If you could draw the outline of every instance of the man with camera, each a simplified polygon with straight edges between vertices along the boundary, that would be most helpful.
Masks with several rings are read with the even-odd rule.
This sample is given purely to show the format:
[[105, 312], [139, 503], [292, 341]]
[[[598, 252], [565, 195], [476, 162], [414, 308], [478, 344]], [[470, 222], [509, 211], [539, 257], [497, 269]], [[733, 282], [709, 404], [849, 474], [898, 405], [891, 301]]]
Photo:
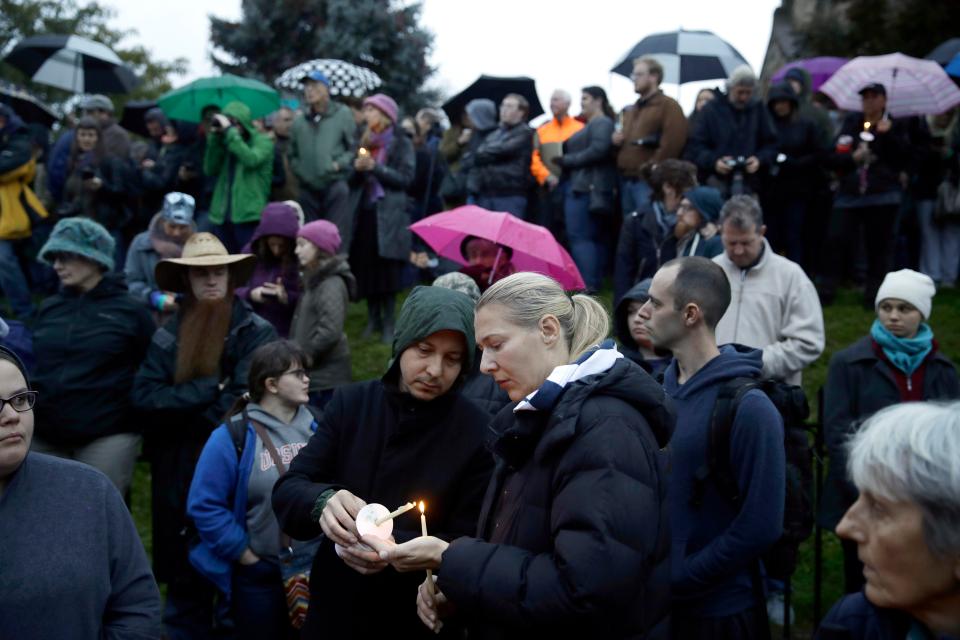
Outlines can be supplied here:
[[649, 201], [651, 189], [643, 175], [645, 169], [664, 160], [679, 157], [687, 140], [687, 122], [679, 105], [675, 100], [663, 94], [659, 87], [663, 79], [663, 67], [654, 57], [642, 57], [634, 60], [632, 76], [636, 92], [640, 96], [636, 103], [627, 107], [621, 114], [621, 121], [612, 135], [612, 143], [618, 147], [617, 162], [622, 181], [623, 214], [626, 215], [640, 208]]
[[758, 78], [748, 66], [744, 65], [735, 69], [727, 80], [727, 92], [716, 97], [704, 107], [686, 150], [686, 157], [697, 165], [702, 179], [709, 185], [718, 189], [726, 196], [755, 193], [759, 191], [761, 166], [770, 166], [775, 162], [777, 137], [763, 103], [753, 98]]
[[224, 107], [223, 112], [212, 116], [203, 163], [203, 173], [216, 179], [209, 211], [209, 221], [214, 227], [214, 231], [230, 251], [236, 253], [249, 241], [259, 221], [261, 212], [268, 200], [272, 181], [274, 153], [272, 140], [253, 127], [250, 109], [241, 102], [231, 102]]

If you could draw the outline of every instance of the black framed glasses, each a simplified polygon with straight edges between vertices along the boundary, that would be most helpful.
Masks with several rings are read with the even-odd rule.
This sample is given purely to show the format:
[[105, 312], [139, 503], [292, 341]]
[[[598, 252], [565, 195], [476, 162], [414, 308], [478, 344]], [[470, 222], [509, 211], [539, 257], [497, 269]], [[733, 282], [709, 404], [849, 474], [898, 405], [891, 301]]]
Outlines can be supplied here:
[[291, 375], [298, 379], [301, 379], [305, 377], [309, 377], [308, 372], [302, 368], [298, 368], [298, 369], [287, 371], [280, 375]]
[[38, 395], [38, 391], [25, 391], [4, 399], [0, 397], [0, 413], [3, 409], [8, 403], [16, 412], [20, 413], [28, 411], [34, 407]]

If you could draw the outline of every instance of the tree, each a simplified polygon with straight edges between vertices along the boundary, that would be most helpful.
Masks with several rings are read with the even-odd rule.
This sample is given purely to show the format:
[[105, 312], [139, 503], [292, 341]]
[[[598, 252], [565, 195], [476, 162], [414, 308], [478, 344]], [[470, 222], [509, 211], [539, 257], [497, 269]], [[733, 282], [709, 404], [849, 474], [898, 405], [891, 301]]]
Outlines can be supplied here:
[[[126, 37], [136, 35], [136, 31], [124, 31], [111, 28], [108, 23], [115, 15], [114, 11], [96, 2], [79, 2], [75, 0], [0, 0], [0, 52], [6, 54], [22, 38], [43, 34], [72, 34], [95, 40], [112, 48], [123, 61], [129, 65], [141, 80], [133, 92], [114, 97], [119, 106], [129, 100], [154, 98], [171, 89], [170, 75], [184, 75], [188, 61], [182, 57], [172, 61], [155, 60], [147, 49], [141, 46], [122, 48], [118, 44]], [[53, 105], [60, 104], [72, 95], [66, 91], [30, 82], [20, 71], [0, 61], [0, 75], [27, 88], [31, 92]]]
[[369, 68], [384, 80], [382, 91], [392, 96], [407, 112], [423, 105], [429, 98], [422, 90], [423, 84], [434, 71], [427, 62], [434, 36], [419, 25], [421, 7], [419, 3], [401, 4], [387, 0], [244, 0], [242, 20], [234, 23], [211, 16], [211, 39], [217, 50], [212, 55], [213, 62], [223, 71], [256, 77], [270, 83], [286, 69], [304, 61], [317, 58], [336, 58]]
[[906, 1], [884, 0], [850, 0], [843, 14], [846, 20], [837, 20], [829, 13], [823, 13], [801, 30], [803, 56], [829, 55], [852, 57], [863, 55], [878, 55], [897, 52], [916, 57], [923, 57], [941, 42], [956, 35], [956, 25], [960, 23], [960, 2], [939, 0], [916, 0]]

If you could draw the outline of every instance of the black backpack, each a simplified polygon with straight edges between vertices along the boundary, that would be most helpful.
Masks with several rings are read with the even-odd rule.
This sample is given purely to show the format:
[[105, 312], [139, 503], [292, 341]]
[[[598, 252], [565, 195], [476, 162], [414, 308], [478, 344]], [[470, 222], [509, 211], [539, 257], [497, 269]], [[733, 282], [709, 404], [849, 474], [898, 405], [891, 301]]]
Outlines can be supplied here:
[[782, 417], [784, 425], [784, 443], [786, 462], [786, 490], [782, 537], [764, 554], [763, 561], [769, 577], [786, 581], [795, 571], [799, 546], [812, 532], [814, 524], [813, 493], [813, 450], [805, 421], [809, 415], [809, 405], [801, 387], [775, 380], [738, 377], [725, 382], [718, 393], [711, 420], [706, 462], [696, 471], [692, 504], [698, 507], [702, 502], [708, 482], [712, 482], [726, 499], [739, 508], [741, 496], [736, 477], [729, 465], [731, 433], [735, 415], [741, 399], [749, 390], [758, 389], [765, 393]]

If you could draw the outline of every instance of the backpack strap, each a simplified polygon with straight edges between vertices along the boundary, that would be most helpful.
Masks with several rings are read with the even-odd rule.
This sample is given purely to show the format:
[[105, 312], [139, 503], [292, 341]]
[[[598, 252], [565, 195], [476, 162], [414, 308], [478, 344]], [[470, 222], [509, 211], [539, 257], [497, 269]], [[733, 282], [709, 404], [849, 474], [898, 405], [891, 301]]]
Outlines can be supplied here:
[[743, 396], [751, 390], [761, 388], [762, 382], [752, 378], [738, 377], [724, 383], [718, 392], [711, 418], [705, 461], [695, 472], [693, 492], [691, 503], [694, 507], [701, 507], [709, 481], [716, 484], [721, 494], [735, 506], [739, 505], [741, 496], [738, 483], [729, 462], [731, 433], [737, 409]]
[[246, 440], [246, 436], [247, 416], [245, 410], [231, 416], [227, 424], [227, 428], [234, 446], [239, 461], [242, 456]]

